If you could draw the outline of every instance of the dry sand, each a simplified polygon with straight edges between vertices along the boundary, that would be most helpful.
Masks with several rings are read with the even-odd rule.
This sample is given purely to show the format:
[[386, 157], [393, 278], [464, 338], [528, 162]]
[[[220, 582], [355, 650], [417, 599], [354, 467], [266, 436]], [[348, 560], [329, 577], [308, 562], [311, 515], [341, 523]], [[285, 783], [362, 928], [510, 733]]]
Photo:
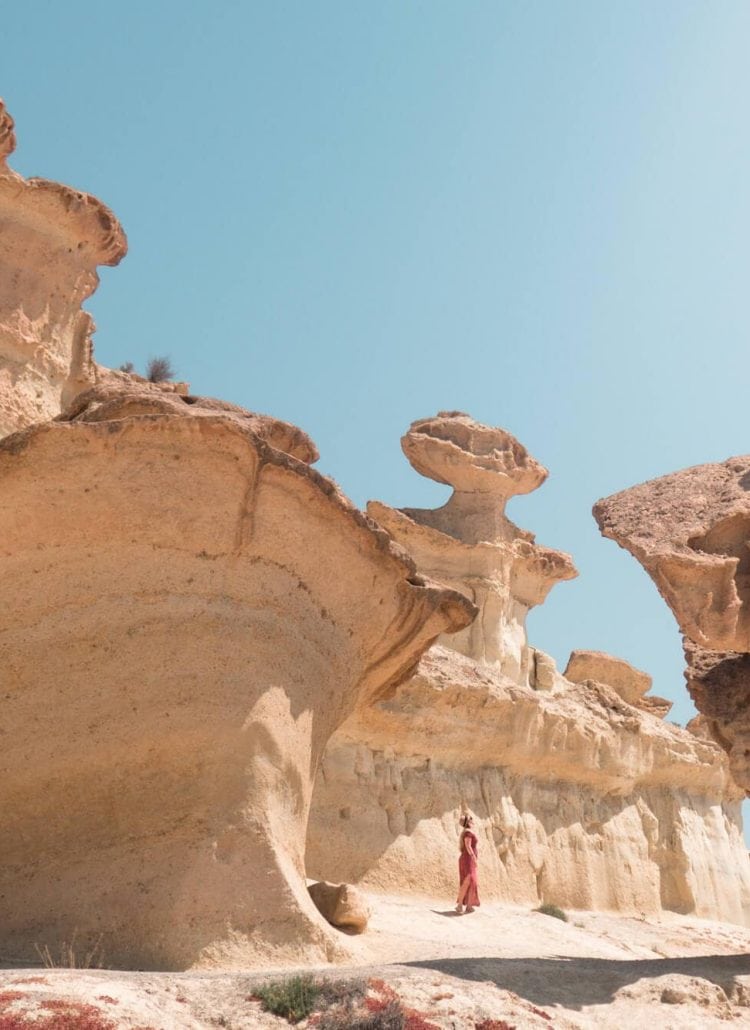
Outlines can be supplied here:
[[[670, 914], [643, 919], [591, 912], [569, 912], [569, 923], [516, 907], [490, 904], [470, 915], [455, 916], [447, 902], [369, 895], [374, 915], [366, 935], [345, 940], [355, 955], [350, 967], [328, 967], [320, 972], [331, 978], [363, 977], [391, 985], [408, 1006], [439, 1028], [473, 1028], [484, 1019], [502, 1020], [519, 1030], [535, 1027], [695, 1028], [750, 1026], [750, 929]], [[95, 1007], [110, 1026], [164, 1030], [221, 1026], [238, 1030], [254, 1027], [281, 1027], [287, 1023], [263, 1012], [251, 995], [270, 970], [241, 972], [213, 970], [182, 973], [140, 973], [103, 970], [11, 969], [8, 955], [0, 972], [0, 1026], [15, 1026], [7, 1017], [25, 1012], [48, 1018], [58, 1010], [48, 1004], [57, 998]], [[90, 1021], [79, 1024], [95, 1030], [94, 1011], [78, 1009]]]

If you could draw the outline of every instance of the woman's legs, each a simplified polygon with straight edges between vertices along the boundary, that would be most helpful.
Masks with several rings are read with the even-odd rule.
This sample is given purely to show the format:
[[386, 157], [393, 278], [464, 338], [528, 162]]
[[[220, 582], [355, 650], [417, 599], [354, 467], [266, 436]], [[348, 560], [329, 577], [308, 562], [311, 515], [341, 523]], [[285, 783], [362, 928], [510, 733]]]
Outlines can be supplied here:
[[471, 883], [471, 873], [465, 877], [460, 886], [459, 892], [456, 905], [456, 910], [458, 911], [464, 903], [467, 894]]

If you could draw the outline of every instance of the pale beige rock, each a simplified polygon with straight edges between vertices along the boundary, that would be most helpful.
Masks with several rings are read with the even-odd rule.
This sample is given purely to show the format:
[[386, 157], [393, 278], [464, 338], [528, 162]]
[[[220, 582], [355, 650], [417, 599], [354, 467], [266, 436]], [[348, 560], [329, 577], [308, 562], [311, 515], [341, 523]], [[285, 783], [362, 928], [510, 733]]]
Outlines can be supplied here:
[[333, 926], [358, 934], [365, 931], [371, 914], [369, 905], [363, 893], [349, 884], [334, 884], [323, 881], [311, 884], [308, 888], [312, 900], [325, 919]]
[[319, 457], [318, 450], [309, 436], [296, 426], [264, 415], [250, 412], [234, 404], [213, 398], [194, 396], [163, 388], [165, 384], [151, 384], [137, 377], [130, 376], [131, 381], [97, 386], [79, 395], [57, 421], [82, 423], [118, 421], [129, 417], [163, 415], [185, 417], [207, 417], [214, 418], [218, 415], [250, 431], [261, 440], [307, 464], [315, 463]]
[[100, 936], [109, 965], [134, 968], [181, 968], [198, 963], [232, 965], [287, 960], [318, 962], [341, 953], [340, 939], [316, 911], [305, 886], [305, 832], [313, 777], [328, 737], [359, 703], [370, 703], [410, 673], [422, 652], [440, 632], [466, 624], [474, 612], [463, 596], [424, 582], [407, 556], [326, 479], [279, 447], [286, 446], [308, 460], [316, 454], [311, 441], [293, 427], [209, 402], [167, 397], [138, 387], [125, 398], [95, 391], [63, 420], [30, 428], [0, 441], [0, 645], [3, 706], [0, 784], [1, 895], [0, 952], [33, 961], [37, 944], [55, 952], [76, 933], [79, 947]]
[[[380, 891], [456, 896], [459, 814], [472, 810], [480, 844], [480, 885], [483, 898], [535, 905], [546, 900], [567, 907], [655, 914], [667, 909], [746, 923], [750, 915], [750, 866], [741, 833], [740, 796], [719, 746], [662, 721], [670, 702], [647, 695], [651, 678], [621, 660], [596, 652], [574, 652], [564, 678], [551, 658], [526, 642], [525, 615], [555, 581], [573, 573], [570, 558], [541, 548], [496, 511], [514, 488], [513, 469], [537, 470], [522, 481], [528, 488], [541, 477], [540, 467], [507, 433], [478, 426], [465, 416], [446, 415], [416, 423], [403, 445], [416, 464], [445, 479], [464, 476], [460, 507], [448, 505], [436, 512], [396, 511], [375, 503], [367, 509], [414, 553], [419, 567], [468, 595], [481, 607], [477, 623], [455, 635], [443, 635], [421, 662], [415, 676], [384, 699], [350, 717], [329, 742], [316, 783], [308, 839], [309, 874], [361, 884]], [[481, 493], [471, 496], [472, 446], [479, 446]], [[497, 450], [494, 465], [486, 459], [492, 440]], [[453, 458], [439, 466], [433, 452]], [[500, 477], [497, 494], [487, 487]]]
[[637, 706], [643, 710], [648, 712], [658, 718], [666, 718], [673, 706], [673, 702], [656, 695], [649, 695], [640, 699]]
[[649, 695], [645, 696], [651, 688], [652, 678], [646, 673], [636, 669], [626, 661], [601, 652], [577, 650], [571, 653], [564, 675], [567, 680], [577, 683], [582, 683], [589, 680], [604, 684], [612, 688], [629, 704], [649, 712], [657, 717], [664, 718], [670, 711], [672, 703], [663, 698]]
[[596, 651], [575, 650], [571, 654], [564, 675], [567, 680], [576, 683], [592, 680], [606, 684], [616, 690], [625, 701], [635, 706], [651, 687], [652, 679], [648, 674], [636, 669], [624, 660]]
[[92, 357], [93, 319], [80, 306], [97, 289], [97, 265], [116, 265], [126, 253], [126, 238], [115, 216], [95, 197], [38, 177], [26, 180], [10, 169], [5, 161], [16, 145], [12, 119], [0, 100], [0, 348], [0, 436], [57, 415], [75, 395], [95, 382], [96, 373]]
[[533, 659], [530, 674], [530, 684], [537, 690], [552, 690], [560, 683], [560, 676], [554, 659], [537, 648], [532, 648]]
[[438, 510], [394, 509], [378, 502], [369, 502], [367, 511], [411, 553], [422, 571], [464, 593], [479, 607], [479, 616], [465, 631], [441, 642], [481, 663], [492, 665], [518, 682], [529, 682], [534, 675], [534, 655], [527, 642], [526, 617], [531, 607], [541, 604], [554, 584], [577, 576], [570, 556], [535, 544], [533, 534], [519, 529], [504, 514], [505, 503], [513, 494], [528, 493], [545, 480], [547, 473], [507, 431], [481, 425], [462, 413], [441, 413], [434, 418], [415, 421], [401, 441], [404, 452], [418, 471], [455, 487], [452, 497]]
[[719, 747], [624, 703], [614, 690], [591, 682], [548, 693], [514, 683], [439, 645], [421, 661], [418, 674], [387, 699], [347, 720], [328, 745], [316, 783], [308, 835], [308, 874], [335, 877], [378, 891], [453, 897], [457, 886], [458, 815], [465, 807], [473, 812], [479, 839], [481, 897], [534, 906], [547, 899], [563, 907], [654, 914], [664, 909], [747, 924], [750, 919], [750, 868], [741, 830], [740, 797]]

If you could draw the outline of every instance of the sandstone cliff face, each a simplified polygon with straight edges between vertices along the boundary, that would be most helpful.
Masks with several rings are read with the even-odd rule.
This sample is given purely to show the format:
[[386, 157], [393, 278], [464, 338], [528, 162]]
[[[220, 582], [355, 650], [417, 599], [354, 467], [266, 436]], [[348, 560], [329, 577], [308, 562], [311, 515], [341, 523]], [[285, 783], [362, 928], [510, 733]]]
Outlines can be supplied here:
[[693, 467], [632, 488], [598, 502], [593, 511], [602, 533], [630, 552], [644, 566], [673, 613], [683, 634], [688, 688], [714, 739], [728, 752], [733, 775], [746, 792], [750, 789], [750, 476], [750, 456], [732, 458], [723, 463]]
[[115, 216], [96, 198], [54, 182], [37, 178], [26, 180], [9, 168], [6, 160], [16, 147], [13, 122], [0, 99], [0, 337], [0, 437], [31, 424], [55, 417], [76, 394], [95, 382], [91, 338], [94, 326], [90, 315], [80, 309], [82, 304], [98, 285], [97, 265], [116, 265], [126, 253], [126, 238]]
[[180, 968], [200, 961], [239, 963], [283, 957], [318, 961], [337, 952], [336, 934], [315, 911], [304, 882], [304, 842], [312, 781], [325, 741], [358, 703], [370, 701], [409, 672], [436, 634], [470, 620], [473, 609], [463, 597], [421, 581], [408, 557], [344, 498], [333, 484], [280, 446], [309, 458], [315, 448], [300, 431], [271, 419], [178, 401], [180, 413], [151, 413], [145, 397], [101, 398], [95, 393], [66, 420], [30, 428], [0, 442], [0, 648], [3, 689], [3, 747], [0, 751], [1, 952], [31, 960], [35, 942], [55, 948], [77, 931], [79, 942], [101, 934], [108, 963], [139, 968]]
[[394, 511], [378, 504], [367, 509], [413, 552], [420, 566], [470, 596], [481, 610], [475, 624], [455, 635], [444, 635], [422, 660], [415, 676], [383, 700], [349, 718], [328, 744], [314, 793], [308, 840], [308, 869], [312, 875], [361, 883], [377, 889], [453, 896], [456, 889], [458, 818], [467, 809], [474, 813], [480, 842], [480, 883], [486, 897], [536, 905], [544, 899], [568, 907], [655, 913], [663, 908], [745, 923], [750, 917], [750, 867], [740, 828], [740, 793], [716, 744], [661, 721], [670, 703], [648, 696], [651, 678], [618, 659], [596, 652], [574, 651], [563, 678], [550, 658], [527, 644], [525, 614], [556, 582], [574, 574], [570, 558], [540, 546], [504, 518], [501, 505], [517, 485], [537, 486], [546, 474], [508, 433], [478, 426], [465, 416], [450, 413], [414, 424], [402, 443], [418, 469], [455, 485], [456, 494], [440, 512]]

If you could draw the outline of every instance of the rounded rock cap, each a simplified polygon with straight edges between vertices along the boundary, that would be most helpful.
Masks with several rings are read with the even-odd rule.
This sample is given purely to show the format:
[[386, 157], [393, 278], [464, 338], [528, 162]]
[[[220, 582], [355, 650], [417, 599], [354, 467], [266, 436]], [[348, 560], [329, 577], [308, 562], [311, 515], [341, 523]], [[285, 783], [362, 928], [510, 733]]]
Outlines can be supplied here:
[[518, 440], [505, 430], [481, 424], [463, 412], [440, 412], [435, 416], [414, 421], [401, 441], [402, 449], [413, 467], [422, 475], [462, 492], [486, 493], [506, 497], [528, 493], [539, 487], [547, 477], [548, 471], [533, 458]]

